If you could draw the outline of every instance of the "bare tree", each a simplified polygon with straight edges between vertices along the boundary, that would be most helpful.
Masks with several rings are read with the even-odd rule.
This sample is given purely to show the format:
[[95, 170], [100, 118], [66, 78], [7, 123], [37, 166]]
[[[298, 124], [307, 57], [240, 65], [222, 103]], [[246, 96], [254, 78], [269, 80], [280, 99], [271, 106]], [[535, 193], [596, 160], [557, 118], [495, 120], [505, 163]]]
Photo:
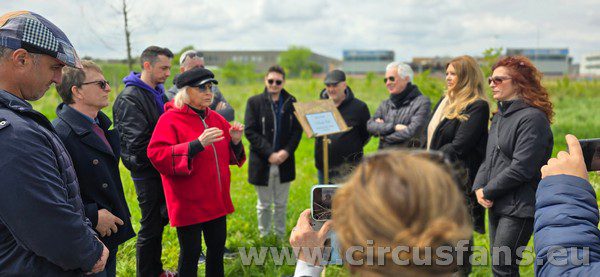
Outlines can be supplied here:
[[131, 54], [130, 32], [128, 25], [128, 18], [127, 1], [123, 0], [122, 11], [124, 18], [124, 26], [126, 43], [127, 51], [127, 59], [129, 70], [132, 71], [133, 69], [133, 60]]

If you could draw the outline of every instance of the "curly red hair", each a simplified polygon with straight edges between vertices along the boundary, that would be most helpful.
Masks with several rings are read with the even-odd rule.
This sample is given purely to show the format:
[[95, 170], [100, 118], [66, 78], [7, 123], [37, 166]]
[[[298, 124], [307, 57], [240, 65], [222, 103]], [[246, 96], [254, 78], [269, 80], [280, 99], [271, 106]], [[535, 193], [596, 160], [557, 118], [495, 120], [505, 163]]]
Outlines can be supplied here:
[[501, 59], [492, 67], [492, 71], [499, 67], [503, 67], [507, 68], [514, 84], [517, 86], [519, 96], [528, 104], [543, 111], [546, 115], [550, 123], [554, 117], [553, 105], [549, 98], [549, 95], [545, 87], [542, 86], [541, 81], [543, 75], [533, 64], [529, 59], [523, 56], [508, 56]]

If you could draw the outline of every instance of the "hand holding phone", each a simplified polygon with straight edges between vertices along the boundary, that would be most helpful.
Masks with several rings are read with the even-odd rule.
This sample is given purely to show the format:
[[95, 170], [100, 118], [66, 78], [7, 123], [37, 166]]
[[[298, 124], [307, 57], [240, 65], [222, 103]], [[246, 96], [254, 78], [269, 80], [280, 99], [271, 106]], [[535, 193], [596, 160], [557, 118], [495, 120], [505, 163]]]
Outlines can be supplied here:
[[586, 170], [581, 145], [575, 136], [568, 134], [570, 135], [566, 135], [566, 141], [568, 146], [569, 152], [561, 151], [558, 153], [556, 158], [552, 158], [541, 168], [542, 178], [550, 176], [564, 174], [579, 177], [588, 180], [588, 174]]

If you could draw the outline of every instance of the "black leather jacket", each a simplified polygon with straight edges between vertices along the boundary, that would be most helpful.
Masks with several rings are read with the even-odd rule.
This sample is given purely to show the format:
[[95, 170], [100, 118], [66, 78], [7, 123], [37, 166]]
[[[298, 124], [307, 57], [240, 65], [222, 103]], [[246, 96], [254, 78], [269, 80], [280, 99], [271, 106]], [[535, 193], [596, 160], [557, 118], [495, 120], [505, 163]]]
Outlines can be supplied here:
[[155, 127], [161, 114], [157, 107], [154, 97], [151, 93], [141, 88], [134, 86], [128, 86], [116, 97], [113, 107], [113, 118], [115, 127], [119, 133], [120, 138], [121, 154], [122, 161], [126, 168], [130, 170], [133, 178], [149, 178], [154, 177], [159, 178], [160, 174], [152, 165], [147, 155], [147, 147]]

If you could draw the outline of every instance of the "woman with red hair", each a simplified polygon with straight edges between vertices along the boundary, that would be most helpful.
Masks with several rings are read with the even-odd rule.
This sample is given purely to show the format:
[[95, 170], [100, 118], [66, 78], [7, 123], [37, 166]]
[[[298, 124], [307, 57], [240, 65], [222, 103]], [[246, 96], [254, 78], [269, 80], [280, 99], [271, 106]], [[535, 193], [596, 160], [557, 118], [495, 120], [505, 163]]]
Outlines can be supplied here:
[[553, 145], [553, 136], [550, 126], [553, 115], [553, 106], [549, 99], [548, 93], [541, 83], [542, 74], [527, 58], [520, 56], [504, 57], [492, 67], [493, 72], [488, 81], [493, 93], [493, 97], [498, 103], [498, 110], [493, 117], [486, 148], [486, 157], [477, 174], [473, 186], [479, 204], [488, 209], [491, 259], [499, 262], [493, 264], [492, 269], [495, 276], [519, 276], [519, 270], [517, 262], [532, 235], [536, 188], [541, 178], [540, 169], [551, 156]]

